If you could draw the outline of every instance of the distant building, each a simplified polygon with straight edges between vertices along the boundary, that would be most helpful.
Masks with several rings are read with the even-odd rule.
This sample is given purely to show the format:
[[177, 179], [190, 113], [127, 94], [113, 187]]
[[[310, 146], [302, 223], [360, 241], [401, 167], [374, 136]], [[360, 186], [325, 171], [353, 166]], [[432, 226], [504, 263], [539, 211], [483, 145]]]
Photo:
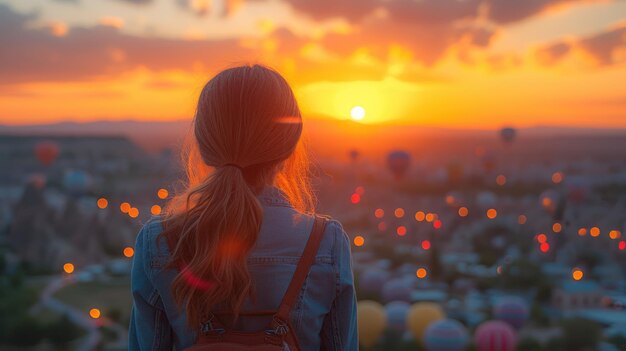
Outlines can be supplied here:
[[552, 306], [562, 310], [587, 309], [598, 308], [602, 307], [602, 290], [598, 284], [592, 281], [566, 281], [554, 290], [552, 298]]

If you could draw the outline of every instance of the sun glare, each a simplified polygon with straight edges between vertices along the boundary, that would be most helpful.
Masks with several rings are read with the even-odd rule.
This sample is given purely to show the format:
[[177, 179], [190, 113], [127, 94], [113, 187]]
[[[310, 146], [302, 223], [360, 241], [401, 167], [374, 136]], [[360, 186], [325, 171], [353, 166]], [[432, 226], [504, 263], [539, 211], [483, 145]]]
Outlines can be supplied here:
[[350, 112], [351, 118], [355, 121], [360, 121], [364, 118], [366, 113], [365, 109], [361, 106], [354, 106], [351, 110], [351, 114]]

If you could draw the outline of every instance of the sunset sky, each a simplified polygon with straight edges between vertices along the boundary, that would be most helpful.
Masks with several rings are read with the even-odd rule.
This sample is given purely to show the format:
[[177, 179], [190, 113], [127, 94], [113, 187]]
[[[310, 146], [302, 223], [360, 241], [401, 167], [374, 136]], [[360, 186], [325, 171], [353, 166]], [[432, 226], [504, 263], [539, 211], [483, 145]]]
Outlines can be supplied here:
[[387, 123], [468, 128], [498, 128], [505, 125], [520, 127], [543, 125], [586, 127], [626, 127], [626, 1], [558, 0], [55, 0], [0, 0], [0, 124], [22, 124], [103, 120], [173, 120], [192, 117], [197, 95], [205, 82], [220, 69], [239, 63], [264, 63], [282, 72], [292, 85], [306, 117], [348, 119], [354, 106], [364, 107], [363, 123]]

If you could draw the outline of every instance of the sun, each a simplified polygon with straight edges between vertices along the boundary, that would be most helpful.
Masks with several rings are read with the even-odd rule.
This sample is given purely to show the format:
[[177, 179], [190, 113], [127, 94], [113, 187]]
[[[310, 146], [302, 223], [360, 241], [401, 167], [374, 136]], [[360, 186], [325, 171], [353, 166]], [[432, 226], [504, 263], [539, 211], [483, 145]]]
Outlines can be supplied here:
[[352, 119], [355, 121], [360, 121], [364, 118], [366, 113], [365, 109], [361, 106], [354, 106], [351, 110], [350, 114]]

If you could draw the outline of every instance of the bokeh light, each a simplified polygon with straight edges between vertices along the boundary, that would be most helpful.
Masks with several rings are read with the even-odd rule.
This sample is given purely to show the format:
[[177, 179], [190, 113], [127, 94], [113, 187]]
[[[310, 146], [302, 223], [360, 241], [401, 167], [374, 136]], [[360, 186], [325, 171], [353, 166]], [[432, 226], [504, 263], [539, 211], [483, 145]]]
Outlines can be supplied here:
[[426, 269], [424, 268], [418, 268], [416, 271], [416, 276], [421, 279], [422, 279], [426, 277], [428, 273]]
[[562, 226], [561, 224], [557, 222], [552, 225], [552, 231], [555, 233], [560, 233], [562, 230]]
[[496, 183], [500, 186], [504, 186], [506, 184], [507, 180], [506, 176], [502, 175], [498, 175], [496, 178]]
[[396, 230], [397, 235], [402, 236], [406, 235], [407, 230], [405, 226], [398, 226]]
[[362, 236], [356, 236], [353, 241], [355, 246], [360, 247], [364, 245], [365, 241], [364, 237]]
[[442, 223], [441, 220], [437, 219], [438, 220], [433, 221], [433, 228], [436, 229], [440, 229], [442, 227]]
[[558, 184], [562, 182], [563, 180], [563, 174], [560, 172], [557, 172], [553, 173], [551, 178], [553, 183], [556, 184]]
[[160, 215], [162, 210], [161, 206], [157, 205], [153, 205], [151, 208], [151, 214], [155, 216]]
[[497, 217], [497, 213], [496, 209], [490, 208], [492, 209], [487, 210], [486, 214], [489, 219], [495, 219]]
[[424, 212], [422, 211], [417, 211], [415, 214], [415, 219], [420, 222], [425, 220], [425, 216], [426, 216]]
[[351, 202], [354, 204], [356, 204], [360, 202], [361, 198], [359, 194], [355, 193], [351, 195]]
[[618, 230], [612, 230], [609, 232], [609, 236], [612, 240], [616, 240], [620, 238], [621, 238], [621, 232]]
[[75, 268], [73, 264], [71, 263], [65, 263], [63, 267], [63, 269], [65, 273], [70, 274], [74, 272]]
[[580, 229], [579, 227], [578, 234], [580, 236], [586, 236], [587, 234], [587, 229], [582, 227]]
[[131, 207], [130, 203], [126, 202], [124, 202], [120, 204], [120, 209], [122, 213], [126, 213], [126, 214], [130, 211]]
[[428, 240], [423, 240], [421, 244], [422, 249], [427, 250], [429, 250], [431, 247], [431, 242]]
[[100, 318], [101, 314], [101, 311], [97, 308], [92, 308], [91, 310], [90, 308], [89, 314], [91, 318], [96, 319]]
[[134, 249], [131, 247], [126, 247], [125, 249], [124, 247], [123, 253], [125, 257], [130, 258], [134, 256]]
[[396, 218], [400, 218], [404, 217], [405, 213], [404, 209], [402, 208], [396, 208], [394, 212], [394, 216], [395, 214]]
[[467, 217], [469, 213], [469, 211], [467, 207], [460, 207], [458, 210], [458, 215], [461, 217]]
[[572, 278], [576, 281], [581, 281], [584, 275], [583, 271], [581, 269], [575, 268], [572, 272]]
[[376, 218], [380, 218], [379, 219], [384, 217], [384, 213], [385, 213], [383, 209], [379, 208], [375, 210], [374, 214]]
[[107, 208], [108, 206], [108, 200], [105, 198], [100, 198], [97, 200], [97, 204], [98, 208], [103, 209]]
[[431, 213], [427, 213], [425, 216], [425, 220], [430, 223], [431, 222], [433, 222], [436, 218], [435, 214]]
[[519, 215], [518, 218], [518, 224], [522, 225], [526, 223], [527, 221], [527, 217], [524, 215]]
[[159, 199], [166, 199], [169, 195], [169, 193], [167, 189], [162, 188], [157, 191], [157, 195]]
[[128, 214], [131, 218], [137, 218], [139, 215], [139, 210], [137, 208], [133, 207], [129, 209]]
[[601, 233], [600, 229], [597, 227], [593, 227], [589, 230], [589, 234], [593, 237], [598, 237]]

